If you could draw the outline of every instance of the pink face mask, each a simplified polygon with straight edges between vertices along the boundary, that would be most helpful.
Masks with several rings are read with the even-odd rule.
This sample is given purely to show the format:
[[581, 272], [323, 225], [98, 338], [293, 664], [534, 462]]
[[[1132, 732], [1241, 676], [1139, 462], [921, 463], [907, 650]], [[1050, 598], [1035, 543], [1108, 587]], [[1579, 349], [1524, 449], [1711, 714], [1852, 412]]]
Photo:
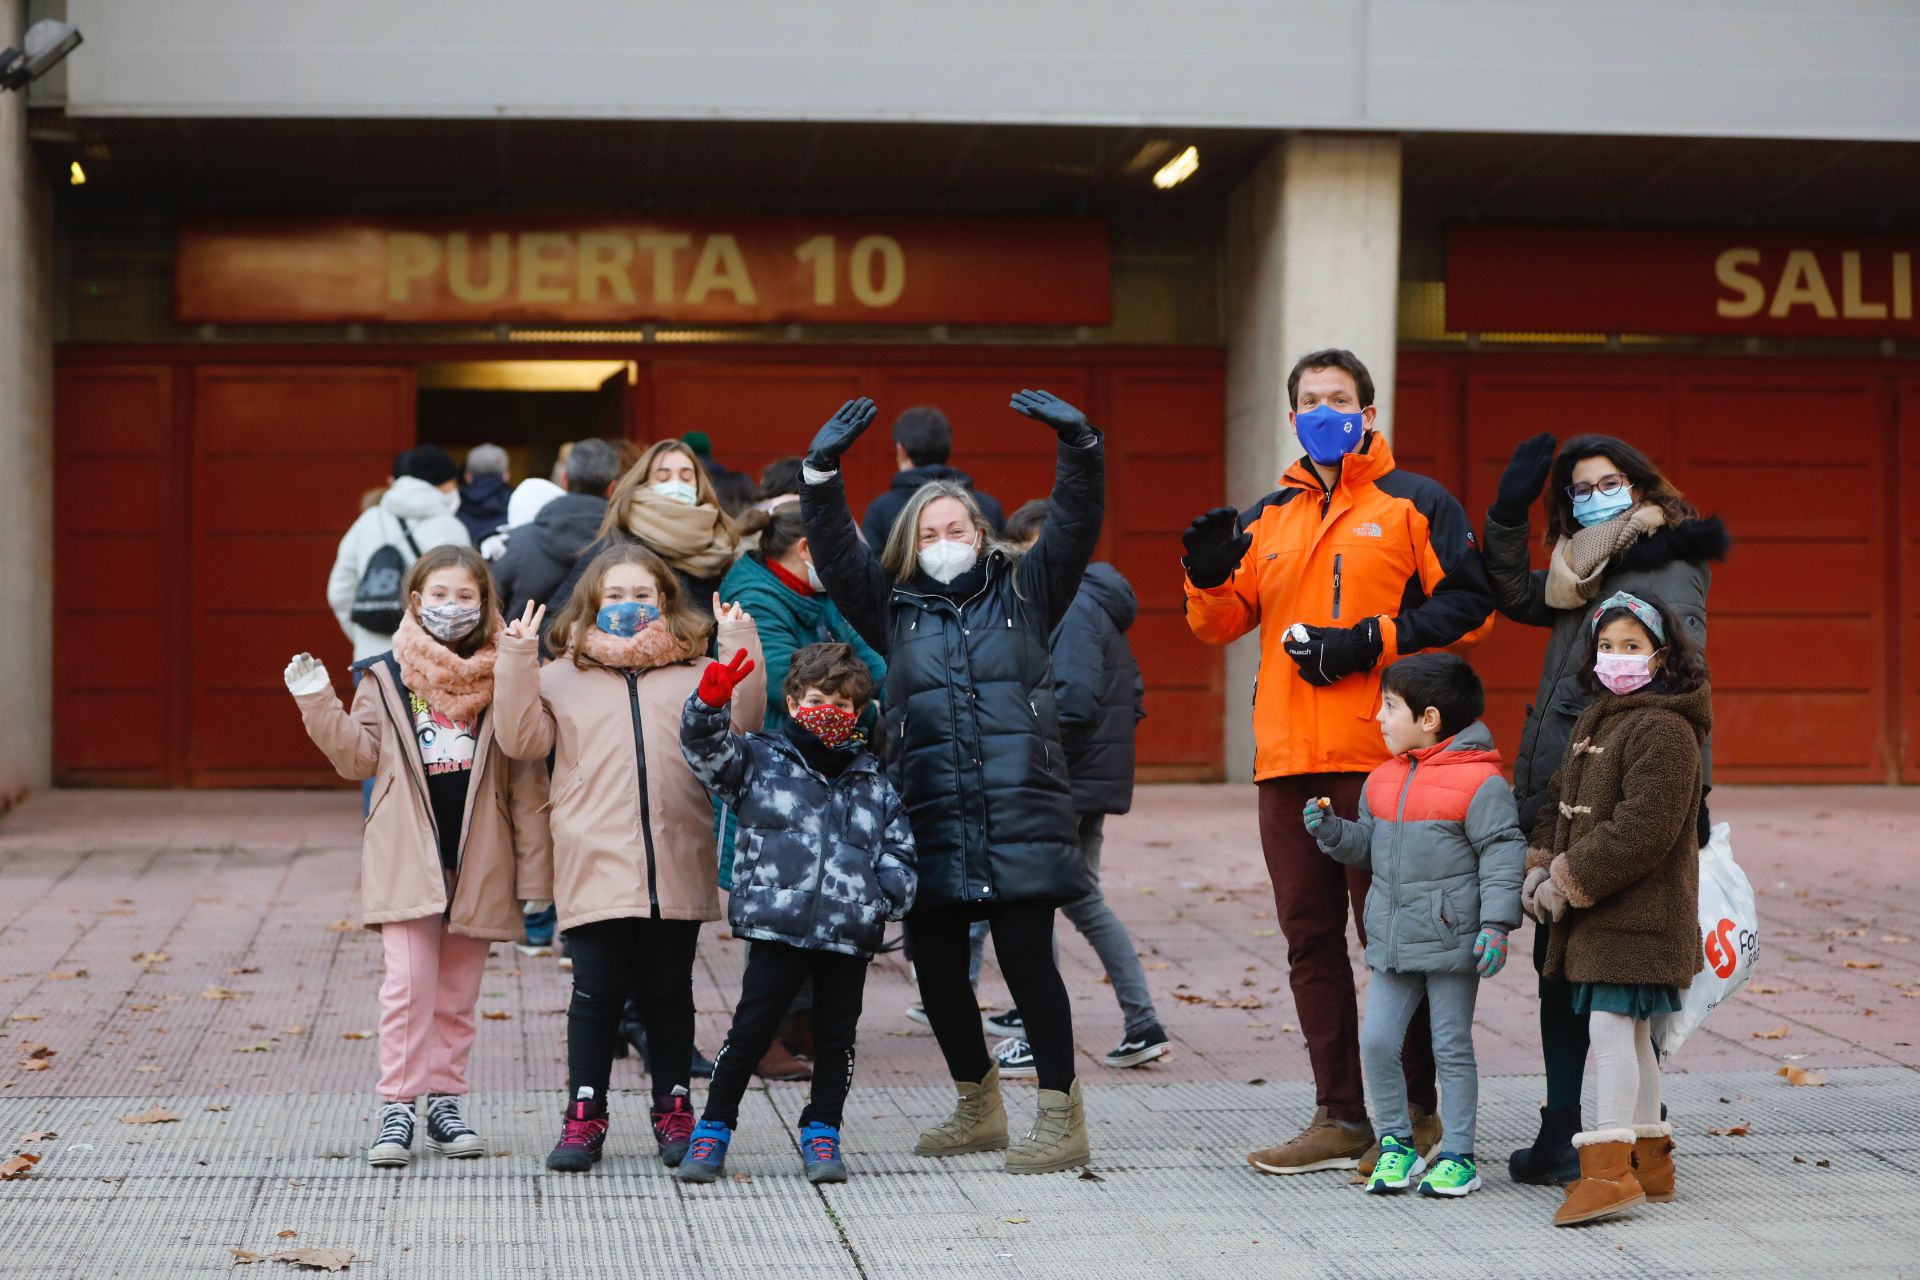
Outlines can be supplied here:
[[1617, 695], [1625, 695], [1645, 687], [1652, 679], [1651, 663], [1653, 655], [1608, 653], [1596, 655], [1595, 676], [1608, 690]]

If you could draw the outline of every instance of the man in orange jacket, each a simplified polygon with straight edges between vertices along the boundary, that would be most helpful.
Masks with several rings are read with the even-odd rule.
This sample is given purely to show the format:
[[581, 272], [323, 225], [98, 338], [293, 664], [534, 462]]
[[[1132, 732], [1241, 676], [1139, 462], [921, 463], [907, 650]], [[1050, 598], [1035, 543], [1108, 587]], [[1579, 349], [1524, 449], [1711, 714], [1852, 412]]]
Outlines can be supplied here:
[[[1489, 628], [1494, 603], [1470, 525], [1461, 505], [1434, 480], [1396, 469], [1388, 442], [1376, 429], [1372, 376], [1351, 352], [1332, 348], [1303, 356], [1289, 376], [1290, 420], [1307, 454], [1286, 471], [1279, 489], [1244, 513], [1222, 507], [1197, 518], [1185, 534], [1186, 620], [1199, 639], [1223, 646], [1259, 628], [1261, 653], [1254, 708], [1261, 839], [1288, 953], [1291, 986], [1315, 1077], [1318, 1108], [1308, 1128], [1291, 1141], [1247, 1157], [1263, 1173], [1363, 1168], [1375, 1153], [1362, 1086], [1355, 990], [1344, 937], [1349, 901], [1364, 943], [1363, 904], [1371, 873], [1341, 866], [1321, 853], [1300, 818], [1309, 797], [1330, 796], [1335, 813], [1354, 814], [1367, 773], [1389, 757], [1375, 720], [1382, 668], [1412, 652], [1477, 643]], [[1413, 1020], [1403, 1057], [1415, 1121], [1415, 1141], [1424, 1156], [1439, 1140], [1431, 1040], [1424, 1004]]]

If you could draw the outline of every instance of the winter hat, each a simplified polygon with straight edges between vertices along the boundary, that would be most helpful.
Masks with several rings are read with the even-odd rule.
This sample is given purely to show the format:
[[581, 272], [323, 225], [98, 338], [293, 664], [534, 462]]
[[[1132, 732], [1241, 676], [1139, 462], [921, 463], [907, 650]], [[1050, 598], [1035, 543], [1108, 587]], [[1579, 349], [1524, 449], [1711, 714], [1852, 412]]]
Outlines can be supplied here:
[[705, 431], [689, 431], [682, 436], [682, 441], [697, 455], [704, 461], [710, 461], [712, 457], [710, 438]]
[[440, 447], [428, 444], [417, 447], [407, 457], [406, 474], [436, 487], [458, 479], [460, 473], [458, 467], [450, 456]]
[[521, 526], [532, 521], [545, 506], [564, 495], [566, 491], [547, 479], [535, 477], [524, 481], [515, 488], [508, 502], [506, 523], [509, 528]]

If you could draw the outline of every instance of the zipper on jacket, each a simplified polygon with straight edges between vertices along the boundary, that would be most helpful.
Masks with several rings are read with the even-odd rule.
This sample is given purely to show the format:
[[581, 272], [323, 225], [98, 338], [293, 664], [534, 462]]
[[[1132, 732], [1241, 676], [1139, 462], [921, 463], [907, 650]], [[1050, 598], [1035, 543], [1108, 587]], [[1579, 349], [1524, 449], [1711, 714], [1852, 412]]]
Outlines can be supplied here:
[[650, 906], [653, 919], [661, 918], [655, 850], [651, 828], [650, 805], [641, 712], [637, 691], [638, 672], [627, 670], [622, 672], [628, 684], [632, 726], [636, 756], [643, 841], [647, 866]]
[[1342, 571], [1343, 555], [1337, 553], [1334, 560], [1333, 575], [1332, 618], [1337, 621], [1340, 616], [1342, 581]]

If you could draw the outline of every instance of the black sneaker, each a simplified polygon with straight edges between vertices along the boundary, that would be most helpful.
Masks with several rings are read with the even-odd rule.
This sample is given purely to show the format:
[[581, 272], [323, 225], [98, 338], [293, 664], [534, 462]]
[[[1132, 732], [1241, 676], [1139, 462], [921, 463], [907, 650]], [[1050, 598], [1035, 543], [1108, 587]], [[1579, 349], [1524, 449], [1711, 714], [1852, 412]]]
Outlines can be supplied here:
[[429, 1095], [427, 1109], [427, 1144], [429, 1148], [451, 1158], [472, 1158], [484, 1154], [485, 1141], [470, 1128], [461, 1115], [459, 1097], [452, 1095]]
[[1171, 1050], [1170, 1039], [1158, 1023], [1154, 1023], [1140, 1033], [1130, 1033], [1105, 1056], [1104, 1061], [1109, 1068], [1127, 1068], [1139, 1066], [1167, 1055]]
[[400, 1102], [386, 1102], [381, 1109], [379, 1134], [368, 1153], [368, 1164], [375, 1167], [405, 1167], [410, 1163], [415, 1125], [414, 1103], [410, 1101]]
[[1024, 1021], [1017, 1007], [1011, 1007], [1003, 1012], [987, 1016], [983, 1022], [984, 1029], [991, 1034], [1008, 1038], [1023, 1038], [1025, 1033]]
[[1010, 1038], [997, 1044], [992, 1055], [1003, 1079], [1031, 1078], [1037, 1077], [1037, 1068], [1031, 1046], [1025, 1039]]

